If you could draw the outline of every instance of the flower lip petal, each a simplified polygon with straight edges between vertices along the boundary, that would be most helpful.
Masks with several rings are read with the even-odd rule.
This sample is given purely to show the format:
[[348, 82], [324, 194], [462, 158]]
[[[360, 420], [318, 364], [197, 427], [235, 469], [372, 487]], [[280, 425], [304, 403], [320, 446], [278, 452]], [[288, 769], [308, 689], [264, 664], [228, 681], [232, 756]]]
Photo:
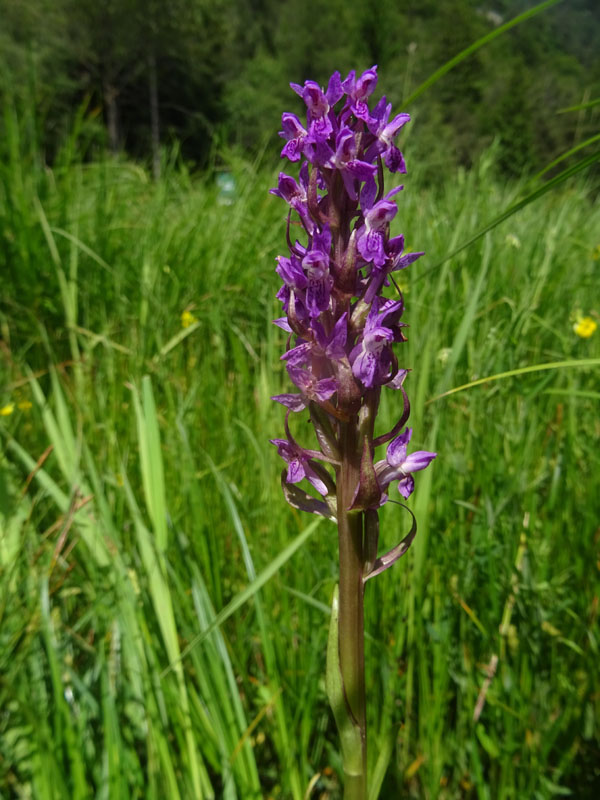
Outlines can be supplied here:
[[299, 458], [295, 458], [290, 460], [288, 465], [287, 482], [292, 483], [296, 483], [302, 480], [306, 475], [306, 471], [302, 462]]
[[398, 486], [398, 490], [402, 496], [406, 499], [411, 495], [414, 490], [414, 479], [411, 475], [407, 475], [399, 481]]

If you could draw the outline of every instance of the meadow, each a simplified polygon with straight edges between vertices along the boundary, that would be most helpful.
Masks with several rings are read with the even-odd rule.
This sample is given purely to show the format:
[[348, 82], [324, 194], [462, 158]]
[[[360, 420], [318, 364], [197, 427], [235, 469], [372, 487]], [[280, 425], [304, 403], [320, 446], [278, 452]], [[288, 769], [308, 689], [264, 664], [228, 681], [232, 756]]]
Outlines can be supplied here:
[[[279, 164], [226, 157], [237, 190], [226, 203], [213, 174], [192, 176], [174, 153], [156, 183], [141, 165], [116, 159], [82, 162], [69, 142], [52, 169], [23, 151], [14, 119], [0, 170], [0, 249], [4, 263], [0, 330], [0, 797], [37, 799], [338, 798], [340, 790], [338, 739], [325, 695], [324, 672], [329, 610], [337, 569], [336, 526], [290, 509], [280, 491], [281, 462], [269, 440], [283, 434], [283, 410], [268, 398], [288, 386], [281, 361], [286, 335], [271, 323], [279, 314], [274, 256], [285, 251], [284, 204], [269, 195]], [[469, 172], [421, 165], [409, 156], [407, 176], [392, 229], [428, 255], [400, 275], [409, 329], [399, 362], [412, 370], [407, 382], [415, 447], [439, 452], [410, 499], [420, 527], [409, 554], [366, 589], [366, 657], [372, 798], [593, 798], [600, 787], [598, 608], [600, 512], [599, 331], [584, 339], [572, 328], [578, 314], [599, 318], [600, 213], [592, 180], [580, 176], [526, 207], [453, 258], [437, 264], [522, 194], [525, 186], [497, 178], [492, 150]], [[383, 546], [395, 544], [409, 524], [408, 515], [389, 503], [382, 511]], [[440, 397], [451, 389], [503, 372], [516, 373]], [[517, 373], [523, 367], [564, 362], [567, 366]], [[387, 397], [382, 424], [397, 417]]]

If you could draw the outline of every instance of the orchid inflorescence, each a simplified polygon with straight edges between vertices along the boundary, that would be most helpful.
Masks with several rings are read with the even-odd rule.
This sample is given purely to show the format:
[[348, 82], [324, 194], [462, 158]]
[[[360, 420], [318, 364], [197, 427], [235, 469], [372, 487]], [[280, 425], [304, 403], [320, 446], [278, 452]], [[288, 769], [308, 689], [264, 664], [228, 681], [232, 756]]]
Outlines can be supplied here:
[[[274, 322], [289, 334], [287, 351], [282, 357], [297, 391], [272, 397], [288, 409], [285, 424], [287, 438], [271, 440], [288, 466], [282, 481], [287, 500], [296, 507], [332, 518], [336, 518], [336, 484], [325, 464], [333, 465], [338, 476], [341, 468], [340, 426], [355, 425], [357, 480], [352, 488], [350, 510], [374, 511], [388, 500], [388, 486], [396, 480], [401, 497], [408, 498], [414, 487], [413, 473], [425, 468], [437, 454], [424, 451], [406, 453], [412, 429], [402, 431], [409, 417], [409, 402], [403, 385], [408, 371], [400, 368], [392, 345], [406, 341], [401, 320], [405, 302], [391, 274], [408, 266], [425, 253], [404, 251], [404, 236], [389, 237], [390, 225], [398, 210], [394, 197], [404, 188], [399, 186], [384, 194], [383, 164], [393, 173], [406, 173], [404, 158], [393, 140], [410, 118], [405, 112], [391, 117], [391, 106], [383, 96], [371, 111], [367, 102], [378, 82], [375, 66], [357, 77], [353, 70], [343, 82], [338, 71], [332, 75], [324, 92], [314, 80], [290, 86], [307, 104], [306, 127], [294, 113], [283, 113], [281, 136], [287, 140], [281, 154], [292, 162], [301, 162], [298, 180], [280, 172], [277, 188], [270, 190], [290, 206], [287, 223], [288, 256], [278, 256], [276, 271], [284, 283], [277, 295], [286, 315]], [[374, 425], [383, 387], [402, 392], [403, 412], [390, 432], [374, 437]], [[289, 414], [308, 409], [320, 449], [308, 449], [298, 444], [289, 430]], [[296, 486], [304, 477], [324, 499], [315, 498]], [[389, 442], [385, 459], [374, 461], [374, 448]], [[304, 243], [290, 235], [292, 223], [302, 228]], [[393, 283], [398, 294], [388, 299], [382, 292]]]

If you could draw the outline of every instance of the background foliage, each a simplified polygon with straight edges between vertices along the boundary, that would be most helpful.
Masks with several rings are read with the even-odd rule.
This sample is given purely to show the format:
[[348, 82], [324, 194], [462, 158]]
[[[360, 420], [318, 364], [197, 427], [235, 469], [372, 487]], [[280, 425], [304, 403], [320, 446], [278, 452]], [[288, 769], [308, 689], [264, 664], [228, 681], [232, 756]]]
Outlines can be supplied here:
[[[473, 41], [524, 10], [526, 3], [502, 0], [492, 4], [469, 0], [405, 2], [362, 0], [168, 0], [111, 0], [101, 3], [79, 0], [0, 0], [0, 92], [18, 107], [35, 112], [29, 132], [51, 160], [78, 112], [97, 150], [102, 143], [148, 158], [153, 146], [180, 141], [186, 158], [204, 165], [216, 145], [236, 143], [254, 150], [273, 140], [282, 109], [290, 107], [288, 81], [325, 80], [331, 72], [379, 63], [382, 84], [395, 106], [438, 67]], [[600, 14], [595, 0], [570, 0], [501, 37], [463, 63], [409, 110], [416, 119], [412, 134], [418, 141], [418, 153], [427, 154], [433, 175], [458, 163], [469, 166], [496, 137], [501, 141], [500, 162], [505, 171], [518, 176], [533, 163], [543, 163], [597, 130], [598, 111], [557, 117], [556, 110], [600, 95]]]

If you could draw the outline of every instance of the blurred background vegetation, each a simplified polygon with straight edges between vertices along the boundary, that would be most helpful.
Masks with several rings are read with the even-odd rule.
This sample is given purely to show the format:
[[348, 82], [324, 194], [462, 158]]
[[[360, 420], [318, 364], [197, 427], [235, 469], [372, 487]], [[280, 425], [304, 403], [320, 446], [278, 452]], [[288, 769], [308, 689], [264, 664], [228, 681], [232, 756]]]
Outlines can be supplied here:
[[[379, 64], [380, 83], [395, 106], [438, 67], [480, 37], [522, 12], [528, 5], [521, 0], [406, 0], [143, 0], [0, 0], [0, 92], [20, 113], [29, 115], [27, 133], [44, 159], [51, 164], [75, 125], [82, 129], [88, 159], [105, 147], [158, 162], [158, 148], [177, 142], [189, 164], [203, 166], [223, 144], [237, 144], [250, 152], [273, 144], [282, 109], [292, 106], [288, 83], [310, 78], [323, 82], [335, 68], [345, 73], [358, 65]], [[470, 166], [495, 138], [500, 142], [499, 163], [506, 174], [519, 176], [534, 164], [543, 164], [598, 129], [598, 109], [573, 115], [557, 115], [556, 110], [600, 96], [600, 17], [597, 0], [570, 0], [499, 38], [458, 67], [409, 109], [415, 119], [411, 135], [437, 177], [459, 164]]]

